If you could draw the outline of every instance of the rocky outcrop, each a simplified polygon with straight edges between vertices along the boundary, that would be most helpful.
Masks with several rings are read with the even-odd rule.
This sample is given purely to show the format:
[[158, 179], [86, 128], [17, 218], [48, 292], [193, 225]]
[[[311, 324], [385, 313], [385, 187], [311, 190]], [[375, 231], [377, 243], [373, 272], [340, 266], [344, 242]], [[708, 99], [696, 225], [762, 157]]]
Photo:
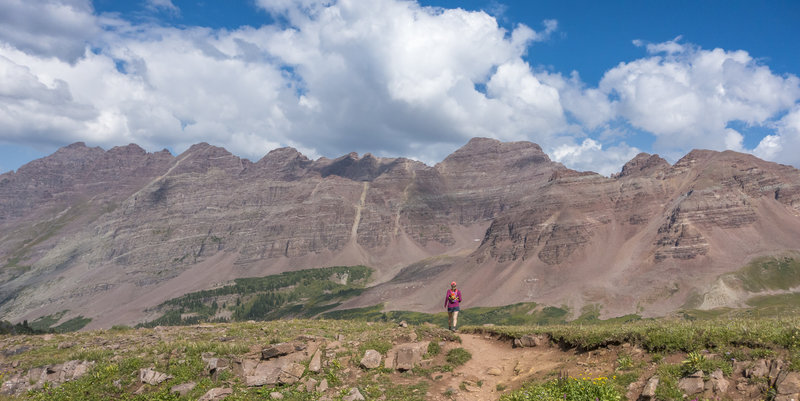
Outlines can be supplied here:
[[30, 390], [40, 389], [47, 385], [54, 386], [58, 386], [68, 381], [75, 380], [89, 372], [95, 363], [87, 361], [73, 360], [60, 364], [34, 368], [23, 374], [16, 375], [4, 380], [0, 389], [0, 394], [9, 395], [19, 395], [24, 394]]

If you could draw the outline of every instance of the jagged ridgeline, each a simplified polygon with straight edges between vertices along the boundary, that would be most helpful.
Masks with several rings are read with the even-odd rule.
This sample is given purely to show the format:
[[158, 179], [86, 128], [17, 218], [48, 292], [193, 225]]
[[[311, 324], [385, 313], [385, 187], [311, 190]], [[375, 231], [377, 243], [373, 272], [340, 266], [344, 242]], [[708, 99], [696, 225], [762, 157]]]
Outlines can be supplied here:
[[176, 325], [195, 324], [201, 322], [214, 322], [260, 320], [272, 320], [290, 317], [312, 317], [337, 306], [343, 301], [361, 294], [373, 271], [370, 267], [359, 266], [341, 266], [293, 271], [264, 277], [243, 278], [235, 279], [232, 284], [213, 289], [190, 293], [167, 301], [155, 308], [163, 316], [138, 326], [151, 327], [159, 325]]

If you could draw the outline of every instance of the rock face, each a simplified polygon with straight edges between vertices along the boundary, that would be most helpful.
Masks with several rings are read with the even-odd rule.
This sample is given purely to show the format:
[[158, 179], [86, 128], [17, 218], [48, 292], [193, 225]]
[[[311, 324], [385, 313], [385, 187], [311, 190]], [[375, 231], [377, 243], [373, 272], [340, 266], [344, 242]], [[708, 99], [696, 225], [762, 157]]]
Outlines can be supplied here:
[[28, 320], [70, 309], [93, 319], [90, 328], [132, 323], [149, 317], [146, 310], [172, 297], [240, 277], [267, 275], [298, 268], [364, 264], [378, 269], [379, 285], [343, 307], [373, 305], [392, 297], [392, 308], [435, 311], [441, 297], [439, 284], [460, 276], [467, 306], [529, 301], [574, 307], [600, 302], [608, 314], [634, 313], [633, 307], [655, 314], [683, 306], [688, 296], [754, 256], [800, 249], [800, 171], [735, 152], [693, 151], [672, 166], [656, 155], [639, 154], [614, 177], [574, 171], [550, 160], [538, 145], [526, 142], [505, 143], [477, 137], [433, 167], [409, 159], [350, 154], [334, 159], [310, 160], [292, 148], [275, 149], [254, 164], [208, 144], [196, 144], [177, 157], [165, 152], [148, 153], [134, 144], [105, 151], [76, 143], [0, 177], [0, 320]]

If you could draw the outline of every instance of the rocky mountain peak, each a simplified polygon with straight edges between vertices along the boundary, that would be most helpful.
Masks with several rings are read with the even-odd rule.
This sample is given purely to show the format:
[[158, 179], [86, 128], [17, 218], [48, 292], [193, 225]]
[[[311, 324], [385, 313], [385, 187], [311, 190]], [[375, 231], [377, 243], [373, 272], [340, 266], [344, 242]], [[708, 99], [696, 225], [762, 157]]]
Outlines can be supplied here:
[[142, 156], [147, 153], [144, 149], [139, 146], [135, 144], [131, 144], [124, 146], [119, 146], [111, 148], [107, 153], [112, 156], [119, 157], [131, 156], [135, 155], [138, 156]]
[[644, 152], [640, 153], [627, 163], [623, 167], [620, 173], [613, 177], [618, 178], [633, 176], [639, 177], [642, 176], [655, 176], [659, 174], [662, 174], [671, 167], [669, 163], [658, 155], [652, 155]]
[[271, 151], [261, 159], [254, 165], [256, 171], [258, 171], [257, 175], [263, 175], [288, 180], [295, 179], [303, 175], [312, 163], [307, 157], [294, 148], [290, 147], [283, 147]]
[[351, 179], [355, 181], [372, 181], [390, 168], [395, 159], [386, 159], [378, 158], [368, 153], [361, 158], [354, 151], [348, 154], [332, 160], [326, 159], [321, 159], [314, 163], [314, 169], [318, 171], [324, 177], [334, 175]]
[[441, 173], [457, 173], [461, 171], [487, 171], [496, 172], [522, 169], [531, 165], [546, 164], [552, 163], [549, 157], [544, 153], [539, 145], [527, 141], [513, 142], [501, 142], [497, 140], [488, 138], [473, 138], [464, 146], [460, 148], [435, 166]]
[[210, 169], [218, 169], [226, 171], [233, 174], [238, 173], [245, 169], [245, 164], [243, 160], [221, 147], [214, 146], [204, 142], [192, 146], [177, 157], [179, 165], [174, 172], [179, 173], [185, 173], [189, 172], [202, 173], [206, 172]]

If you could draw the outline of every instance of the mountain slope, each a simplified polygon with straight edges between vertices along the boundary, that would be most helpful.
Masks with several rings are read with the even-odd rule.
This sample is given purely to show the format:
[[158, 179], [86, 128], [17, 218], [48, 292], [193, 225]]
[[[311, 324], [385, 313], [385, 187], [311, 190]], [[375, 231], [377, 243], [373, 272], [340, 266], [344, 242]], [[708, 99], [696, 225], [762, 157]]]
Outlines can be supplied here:
[[[574, 311], [593, 304], [603, 305], [604, 316], [629, 313], [658, 314], [676, 310], [690, 298], [707, 292], [719, 275], [737, 270], [753, 258], [800, 249], [800, 171], [734, 152], [693, 151], [672, 166], [658, 156], [642, 154], [630, 161], [617, 176], [609, 178], [589, 172], [576, 172], [550, 160], [538, 145], [525, 142], [505, 143], [477, 137], [432, 168], [410, 159], [352, 155], [313, 161], [291, 148], [276, 149], [254, 163], [207, 144], [197, 144], [175, 158], [167, 152], [148, 153], [134, 145], [104, 151], [77, 143], [0, 177], [0, 319], [31, 319], [67, 310], [64, 320], [80, 315], [93, 318], [90, 328], [139, 322], [157, 317], [147, 309], [186, 293], [220, 286], [236, 278], [263, 276], [299, 269], [340, 265], [367, 265], [376, 269], [374, 287], [341, 307], [366, 306], [384, 302], [388, 309], [438, 310], [443, 283], [458, 280], [469, 305], [499, 305], [525, 301], [568, 306]], [[734, 305], [738, 298], [720, 302]]]

